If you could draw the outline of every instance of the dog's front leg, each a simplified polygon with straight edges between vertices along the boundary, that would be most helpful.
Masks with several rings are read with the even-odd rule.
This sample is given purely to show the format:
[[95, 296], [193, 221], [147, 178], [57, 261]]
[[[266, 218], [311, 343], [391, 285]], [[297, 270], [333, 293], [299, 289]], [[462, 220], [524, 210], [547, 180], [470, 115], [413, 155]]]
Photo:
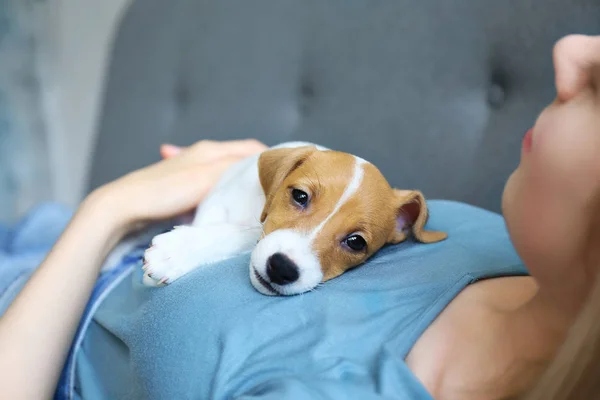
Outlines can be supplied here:
[[151, 247], [147, 249], [144, 255], [144, 284], [148, 286], [157, 286], [171, 283], [182, 276], [204, 265], [210, 264], [252, 250], [260, 236], [261, 226], [246, 227], [230, 224], [217, 224], [215, 225], [189, 226], [181, 226], [153, 238]]

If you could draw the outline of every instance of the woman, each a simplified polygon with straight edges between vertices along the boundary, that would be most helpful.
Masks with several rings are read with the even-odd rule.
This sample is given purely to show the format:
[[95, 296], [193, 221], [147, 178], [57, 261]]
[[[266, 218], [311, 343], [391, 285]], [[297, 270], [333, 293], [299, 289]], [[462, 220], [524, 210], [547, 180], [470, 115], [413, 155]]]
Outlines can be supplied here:
[[[241, 286], [232, 263], [198, 277], [208, 281], [198, 292], [183, 291], [170, 298], [167, 289], [144, 291], [134, 283], [118, 285], [105, 300], [83, 340], [83, 353], [77, 356], [76, 389], [81, 396], [131, 396], [292, 398], [325, 396], [380, 398], [376, 393], [408, 398], [463, 399], [495, 399], [516, 397], [532, 389], [529, 399], [592, 398], [600, 357], [594, 345], [600, 336], [596, 315], [600, 306], [600, 284], [595, 280], [600, 256], [600, 37], [568, 36], [557, 43], [554, 53], [557, 99], [546, 108], [524, 140], [521, 162], [507, 183], [503, 197], [503, 211], [511, 242], [527, 269], [505, 265], [517, 260], [496, 216], [464, 206], [443, 204], [432, 208], [432, 223], [450, 226], [450, 244], [428, 252], [412, 247], [403, 248], [403, 262], [430, 260], [433, 265], [458, 256], [471, 270], [439, 293], [437, 287], [421, 288], [438, 278], [435, 273], [396, 293], [399, 308], [381, 310], [386, 293], [358, 292], [354, 283], [368, 284], [359, 274], [370, 274], [368, 267], [313, 294], [284, 300], [229, 292], [214, 287], [223, 276]], [[183, 150], [168, 145], [162, 148], [166, 160], [126, 176], [99, 189], [86, 198], [49, 254], [0, 320], [0, 377], [5, 398], [47, 398], [53, 394], [64, 362], [104, 258], [120, 239], [144, 223], [172, 218], [194, 208], [224, 169], [239, 159], [265, 149], [254, 140], [222, 143], [202, 142]], [[410, 325], [424, 325], [422, 330], [411, 330], [397, 322], [387, 331], [369, 323], [379, 318], [386, 324], [400, 308], [411, 307], [416, 302], [422, 302], [406, 317], [429, 316], [411, 321]], [[400, 334], [405, 351], [377, 342]], [[204, 325], [189, 331], [197, 311], [188, 307], [191, 303], [210, 308], [197, 310]], [[355, 295], [338, 298], [343, 304], [330, 301], [341, 286]], [[483, 235], [490, 235], [497, 243], [490, 249], [476, 241]], [[374, 261], [383, 272], [392, 249]], [[471, 223], [457, 226], [456, 212]], [[363, 311], [365, 318], [354, 325], [351, 319]], [[469, 245], [481, 254], [462, 255]], [[257, 332], [269, 339], [258, 347]], [[357, 355], [343, 355], [346, 343]], [[299, 330], [315, 333], [308, 340]], [[191, 368], [199, 368], [195, 376], [186, 375]], [[482, 267], [475, 265], [472, 257], [479, 257]], [[353, 329], [339, 331], [338, 323]], [[320, 302], [312, 303], [314, 296], [322, 296]], [[301, 380], [303, 370], [311, 381]], [[289, 310], [297, 314], [290, 323]], [[355, 279], [351, 289], [344, 282]], [[295, 358], [281, 363], [282, 356]], [[423, 292], [436, 294], [429, 299]], [[182, 340], [175, 346], [168, 342]]]

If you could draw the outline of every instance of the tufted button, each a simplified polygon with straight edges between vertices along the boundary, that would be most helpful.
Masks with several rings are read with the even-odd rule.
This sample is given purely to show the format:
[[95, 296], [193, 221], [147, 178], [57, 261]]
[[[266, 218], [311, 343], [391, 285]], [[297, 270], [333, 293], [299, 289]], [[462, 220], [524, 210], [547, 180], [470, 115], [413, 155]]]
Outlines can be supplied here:
[[495, 108], [499, 108], [504, 104], [506, 96], [505, 90], [500, 84], [492, 83], [489, 88], [488, 93], [488, 101], [491, 106]]
[[308, 113], [310, 103], [315, 96], [315, 91], [313, 86], [306, 81], [303, 81], [300, 86], [300, 104], [299, 102], [301, 113], [304, 114]]
[[303, 82], [301, 85], [300, 89], [302, 97], [307, 98], [311, 98], [315, 96], [314, 87], [307, 82]]
[[180, 84], [176, 86], [175, 93], [175, 101], [178, 107], [180, 108], [184, 108], [189, 104], [191, 95], [189, 89], [186, 85], [182, 84]]
[[507, 86], [506, 82], [506, 78], [504, 74], [497, 71], [492, 74], [489, 87], [488, 86], [487, 100], [491, 107], [495, 108], [499, 108], [505, 103], [506, 99]]

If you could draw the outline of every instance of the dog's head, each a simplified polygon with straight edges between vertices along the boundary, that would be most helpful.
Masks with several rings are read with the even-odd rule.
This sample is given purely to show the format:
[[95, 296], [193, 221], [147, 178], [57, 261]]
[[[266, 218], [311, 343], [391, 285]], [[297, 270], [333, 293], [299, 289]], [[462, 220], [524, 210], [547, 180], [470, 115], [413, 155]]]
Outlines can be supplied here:
[[252, 254], [250, 266], [250, 275], [253, 286], [260, 292], [267, 295], [293, 295], [311, 290], [321, 282], [329, 280], [362, 263], [387, 243], [398, 243], [404, 240], [411, 234], [420, 242], [431, 243], [443, 240], [448, 236], [444, 233], [423, 230], [428, 216], [425, 199], [420, 192], [393, 189], [375, 166], [350, 154], [333, 151], [320, 151], [311, 146], [291, 148], [279, 148], [266, 151], [259, 157], [259, 177], [266, 199], [262, 214], [263, 234]]

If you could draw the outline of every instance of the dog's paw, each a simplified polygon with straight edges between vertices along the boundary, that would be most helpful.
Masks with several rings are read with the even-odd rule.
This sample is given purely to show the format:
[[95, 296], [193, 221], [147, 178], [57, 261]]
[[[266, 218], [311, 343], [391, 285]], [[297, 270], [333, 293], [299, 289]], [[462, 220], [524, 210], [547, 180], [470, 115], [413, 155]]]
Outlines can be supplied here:
[[147, 286], [164, 286], [171, 283], [192, 270], [197, 266], [199, 261], [194, 257], [195, 235], [192, 227], [180, 226], [169, 232], [158, 235], [152, 241], [152, 245], [144, 252], [144, 263], [143, 268], [144, 272], [143, 283]]

